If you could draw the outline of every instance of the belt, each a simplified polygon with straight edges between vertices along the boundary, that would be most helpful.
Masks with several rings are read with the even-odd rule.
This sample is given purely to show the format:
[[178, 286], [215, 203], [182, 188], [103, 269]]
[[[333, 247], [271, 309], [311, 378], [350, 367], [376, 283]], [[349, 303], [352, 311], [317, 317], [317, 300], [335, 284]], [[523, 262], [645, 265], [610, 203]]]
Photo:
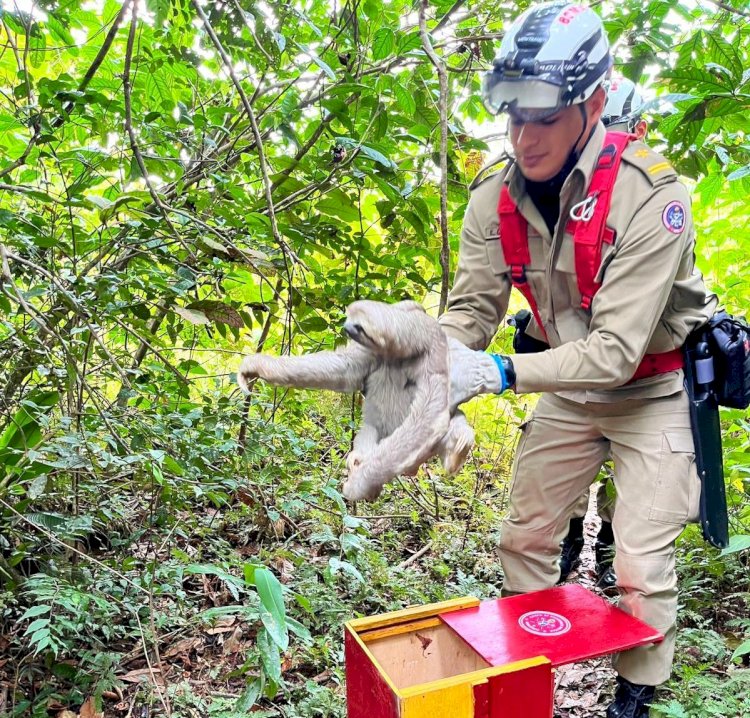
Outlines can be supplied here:
[[667, 352], [651, 354], [646, 354], [638, 367], [631, 380], [634, 381], [684, 368], [684, 358], [682, 349], [675, 349]]

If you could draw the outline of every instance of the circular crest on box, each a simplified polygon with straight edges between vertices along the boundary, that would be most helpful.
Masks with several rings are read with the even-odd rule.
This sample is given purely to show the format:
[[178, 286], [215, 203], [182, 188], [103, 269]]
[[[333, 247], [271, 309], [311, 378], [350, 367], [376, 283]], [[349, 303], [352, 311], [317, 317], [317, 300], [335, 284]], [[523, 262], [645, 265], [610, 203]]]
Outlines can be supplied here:
[[568, 619], [561, 615], [553, 612], [538, 610], [525, 613], [519, 617], [518, 622], [521, 628], [530, 633], [541, 636], [555, 636], [567, 633], [571, 628], [571, 623]]

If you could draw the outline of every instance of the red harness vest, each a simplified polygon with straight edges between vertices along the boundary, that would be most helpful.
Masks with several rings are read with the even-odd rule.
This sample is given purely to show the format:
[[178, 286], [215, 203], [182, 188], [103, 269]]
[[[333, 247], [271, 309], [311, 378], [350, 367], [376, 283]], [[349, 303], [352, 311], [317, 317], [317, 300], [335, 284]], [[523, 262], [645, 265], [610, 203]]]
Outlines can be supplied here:
[[[591, 179], [587, 198], [577, 206], [579, 210], [576, 219], [571, 219], [567, 226], [573, 233], [576, 278], [581, 298], [581, 308], [590, 312], [593, 299], [601, 284], [595, 280], [601, 264], [603, 243], [614, 244], [615, 232], [606, 224], [611, 202], [612, 192], [620, 165], [622, 153], [634, 136], [618, 132], [608, 132]], [[546, 335], [535, 298], [526, 279], [525, 268], [530, 262], [527, 223], [510, 196], [507, 185], [503, 184], [498, 205], [498, 212], [500, 227], [500, 240], [506, 262], [510, 268], [511, 282], [525, 297], [540, 329]], [[683, 354], [679, 348], [668, 352], [645, 355], [631, 381], [683, 368]]]

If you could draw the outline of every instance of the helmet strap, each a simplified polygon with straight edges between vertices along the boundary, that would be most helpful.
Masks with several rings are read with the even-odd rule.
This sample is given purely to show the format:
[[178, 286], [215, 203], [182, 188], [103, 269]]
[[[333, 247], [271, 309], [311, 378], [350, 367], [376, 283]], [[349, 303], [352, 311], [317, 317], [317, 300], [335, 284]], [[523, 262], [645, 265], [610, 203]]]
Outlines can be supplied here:
[[576, 162], [580, 156], [580, 151], [578, 150], [578, 146], [586, 130], [587, 122], [588, 120], [586, 108], [585, 109], [586, 101], [578, 104], [582, 120], [582, 129], [577, 138], [571, 150], [571, 154], [575, 159]]

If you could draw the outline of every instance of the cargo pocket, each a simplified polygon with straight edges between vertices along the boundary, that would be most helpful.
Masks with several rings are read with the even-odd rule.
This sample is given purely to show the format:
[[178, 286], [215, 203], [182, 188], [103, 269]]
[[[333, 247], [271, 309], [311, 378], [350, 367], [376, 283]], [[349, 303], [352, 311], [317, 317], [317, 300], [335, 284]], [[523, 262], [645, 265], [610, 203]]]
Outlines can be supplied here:
[[685, 524], [697, 518], [700, 493], [700, 484], [695, 465], [694, 443], [690, 430], [665, 432], [663, 436], [659, 466], [649, 517], [651, 520], [675, 524]]
[[509, 268], [505, 260], [500, 240], [497, 238], [485, 239], [485, 245], [488, 263], [495, 275], [504, 274], [508, 272]]

